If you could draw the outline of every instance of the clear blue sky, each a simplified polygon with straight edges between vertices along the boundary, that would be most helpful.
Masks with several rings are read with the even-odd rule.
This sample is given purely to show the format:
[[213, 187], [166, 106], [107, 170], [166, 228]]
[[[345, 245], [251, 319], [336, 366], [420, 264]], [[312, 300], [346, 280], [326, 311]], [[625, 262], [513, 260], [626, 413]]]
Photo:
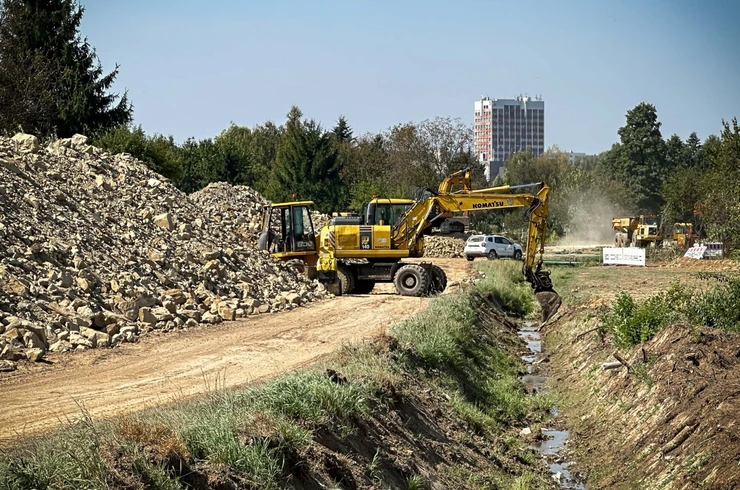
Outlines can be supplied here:
[[519, 93], [542, 94], [545, 101], [545, 143], [571, 151], [598, 152], [610, 147], [627, 110], [643, 100], [655, 104], [665, 137], [675, 132], [685, 139], [694, 130], [702, 139], [721, 130], [721, 119], [740, 115], [740, 2], [723, 0], [588, 0], [514, 1], [454, 0], [210, 0], [81, 0], [86, 9], [82, 30], [96, 49], [105, 69], [121, 64], [116, 90], [127, 89], [134, 104], [134, 120], [150, 133], [172, 134], [177, 139], [214, 137], [231, 123], [250, 126], [269, 120], [281, 123], [293, 103], [306, 115], [329, 127], [343, 113], [357, 134], [379, 131], [397, 123], [450, 115], [471, 124], [474, 101], [482, 95], [508, 99]]

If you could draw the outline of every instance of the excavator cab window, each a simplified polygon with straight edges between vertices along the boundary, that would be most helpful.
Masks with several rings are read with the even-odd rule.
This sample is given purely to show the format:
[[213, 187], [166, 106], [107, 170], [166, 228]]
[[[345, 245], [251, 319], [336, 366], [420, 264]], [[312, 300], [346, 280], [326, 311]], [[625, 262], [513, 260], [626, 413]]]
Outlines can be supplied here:
[[375, 224], [382, 225], [395, 225], [404, 215], [410, 206], [412, 205], [410, 204], [377, 203], [375, 210]]
[[271, 224], [270, 231], [273, 237], [272, 241], [272, 245], [269, 250], [271, 253], [280, 252], [292, 252], [311, 251], [316, 250], [315, 238], [309, 208], [303, 205], [296, 205], [276, 209], [272, 209], [273, 213], [270, 222]]

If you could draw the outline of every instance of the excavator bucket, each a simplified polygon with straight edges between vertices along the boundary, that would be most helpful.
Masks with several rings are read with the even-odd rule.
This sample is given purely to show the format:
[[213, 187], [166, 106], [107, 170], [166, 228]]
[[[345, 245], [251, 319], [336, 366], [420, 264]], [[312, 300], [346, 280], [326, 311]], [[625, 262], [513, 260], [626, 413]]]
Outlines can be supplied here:
[[542, 313], [542, 326], [557, 313], [562, 303], [560, 296], [552, 289], [544, 289], [546, 290], [535, 291], [535, 297], [541, 307]]
[[525, 266], [523, 271], [526, 279], [530, 284], [534, 290], [535, 297], [541, 307], [542, 315], [542, 326], [557, 313], [562, 303], [562, 299], [553, 288], [552, 282], [550, 276], [550, 272], [541, 270], [541, 262], [534, 272], [532, 269]]

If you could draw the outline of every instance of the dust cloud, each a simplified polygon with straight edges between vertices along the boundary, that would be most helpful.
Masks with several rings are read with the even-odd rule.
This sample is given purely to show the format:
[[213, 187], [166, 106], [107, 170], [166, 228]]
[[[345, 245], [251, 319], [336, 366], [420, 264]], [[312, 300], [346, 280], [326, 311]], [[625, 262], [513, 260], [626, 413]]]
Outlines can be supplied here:
[[625, 210], [611, 202], [604, 196], [596, 196], [594, 192], [590, 192], [587, 198], [573, 202], [569, 202], [568, 210], [569, 222], [565, 236], [552, 245], [557, 247], [580, 248], [614, 246], [615, 231], [611, 229], [611, 221], [614, 217], [626, 216]]

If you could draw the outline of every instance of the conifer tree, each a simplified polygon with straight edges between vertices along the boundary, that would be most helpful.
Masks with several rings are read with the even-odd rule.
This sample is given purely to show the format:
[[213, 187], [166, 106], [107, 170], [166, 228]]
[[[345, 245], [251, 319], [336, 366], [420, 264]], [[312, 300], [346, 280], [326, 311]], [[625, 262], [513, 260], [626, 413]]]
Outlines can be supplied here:
[[79, 33], [84, 8], [72, 0], [4, 0], [0, 5], [0, 115], [0, 130], [13, 133], [19, 129], [44, 136], [53, 135], [68, 137], [75, 133], [94, 135], [100, 131], [131, 122], [132, 108], [125, 93], [121, 96], [109, 92], [118, 73], [118, 66], [111, 72], [105, 75], [93, 47]]

